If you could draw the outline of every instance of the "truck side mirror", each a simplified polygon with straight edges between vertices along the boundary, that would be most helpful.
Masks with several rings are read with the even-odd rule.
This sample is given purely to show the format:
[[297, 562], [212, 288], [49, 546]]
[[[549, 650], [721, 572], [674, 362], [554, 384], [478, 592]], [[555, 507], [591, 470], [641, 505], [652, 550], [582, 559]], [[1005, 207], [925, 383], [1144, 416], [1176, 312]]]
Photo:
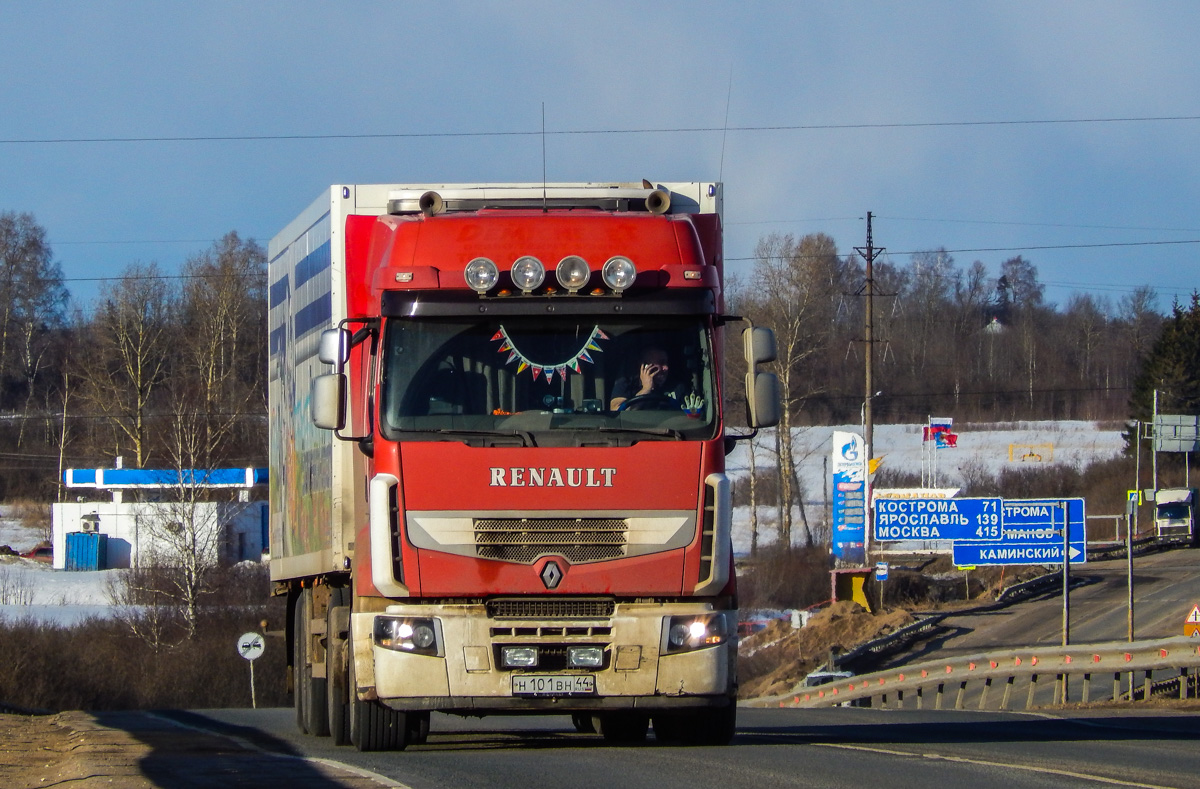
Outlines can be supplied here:
[[744, 354], [748, 367], [752, 368], [757, 364], [776, 360], [776, 341], [774, 332], [770, 329], [758, 327], [751, 327], [743, 332]]
[[758, 327], [751, 327], [743, 331], [743, 348], [748, 370], [745, 381], [747, 404], [747, 422], [750, 427], [755, 429], [774, 426], [779, 422], [781, 415], [781, 404], [779, 380], [775, 374], [757, 371], [757, 364], [776, 360], [776, 340], [774, 332], [770, 329]]
[[747, 419], [749, 427], [757, 429], [776, 426], [780, 420], [781, 392], [778, 377], [772, 373], [750, 371], [746, 377], [747, 409]]
[[339, 373], [318, 375], [312, 379], [310, 394], [310, 417], [314, 425], [321, 429], [339, 431], [345, 427], [345, 417], [346, 407], [345, 403], [346, 375]]
[[335, 371], [340, 372], [343, 366], [348, 359], [351, 340], [350, 332], [346, 329], [340, 328], [324, 330], [320, 336], [318, 350], [318, 357], [322, 363], [334, 365]]

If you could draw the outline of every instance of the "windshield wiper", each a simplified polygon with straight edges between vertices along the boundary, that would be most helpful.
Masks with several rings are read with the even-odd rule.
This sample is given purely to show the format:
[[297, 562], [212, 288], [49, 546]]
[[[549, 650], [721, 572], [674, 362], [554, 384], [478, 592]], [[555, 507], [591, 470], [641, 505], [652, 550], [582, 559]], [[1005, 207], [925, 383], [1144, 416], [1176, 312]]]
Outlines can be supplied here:
[[531, 432], [515, 430], [509, 431], [493, 431], [444, 428], [429, 430], [420, 430], [415, 432], [427, 432], [456, 437], [486, 439], [498, 437], [513, 437], [521, 439], [523, 447], [533, 447], [537, 446]]
[[594, 428], [595, 432], [607, 433], [626, 433], [644, 435], [650, 435], [670, 438], [673, 440], [683, 440], [683, 435], [681, 431], [668, 428], [655, 428], [611, 427], [602, 426]]

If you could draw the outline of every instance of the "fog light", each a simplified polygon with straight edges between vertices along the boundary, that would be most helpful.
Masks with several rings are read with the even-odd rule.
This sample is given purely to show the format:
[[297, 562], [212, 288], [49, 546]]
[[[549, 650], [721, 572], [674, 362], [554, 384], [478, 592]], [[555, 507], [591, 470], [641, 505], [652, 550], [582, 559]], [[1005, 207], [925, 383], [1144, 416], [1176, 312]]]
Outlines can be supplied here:
[[568, 649], [568, 662], [569, 666], [577, 668], [600, 668], [603, 664], [603, 649], [599, 647], [577, 647]]
[[571, 293], [575, 293], [581, 288], [587, 285], [591, 272], [587, 262], [579, 256], [572, 255], [563, 258], [556, 267], [556, 277], [560, 285]]
[[545, 267], [538, 258], [530, 256], [523, 256], [513, 263], [510, 274], [515, 285], [527, 294], [541, 285], [545, 277]]
[[497, 284], [498, 278], [498, 270], [496, 264], [491, 259], [480, 257], [470, 261], [464, 269], [464, 276], [468, 286], [482, 295]]
[[535, 667], [537, 664], [538, 652], [536, 647], [504, 647], [501, 651], [501, 662], [504, 667]]
[[629, 258], [622, 256], [614, 256], [605, 263], [602, 270], [602, 278], [605, 284], [615, 292], [619, 293], [632, 286], [636, 278], [636, 269], [633, 263]]

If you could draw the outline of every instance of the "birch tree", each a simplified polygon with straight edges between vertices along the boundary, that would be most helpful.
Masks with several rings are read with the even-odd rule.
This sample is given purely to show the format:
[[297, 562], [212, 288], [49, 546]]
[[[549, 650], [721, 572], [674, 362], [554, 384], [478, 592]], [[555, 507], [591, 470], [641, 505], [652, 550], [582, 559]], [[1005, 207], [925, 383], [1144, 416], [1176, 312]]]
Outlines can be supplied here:
[[779, 377], [783, 400], [776, 444], [779, 463], [779, 540], [786, 547], [791, 547], [793, 536], [792, 507], [798, 505], [802, 521], [807, 522], [802, 493], [794, 483], [797, 478], [792, 432], [796, 418], [806, 399], [822, 389], [821, 378], [805, 366], [824, 351], [834, 324], [834, 299], [845, 291], [844, 267], [832, 238], [824, 234], [811, 234], [798, 239], [791, 235], [773, 234], [762, 239], [756, 247], [752, 287], [754, 312], [759, 322], [775, 330], [779, 357], [770, 366]]
[[133, 264], [127, 267], [121, 279], [105, 289], [89, 325], [80, 329], [79, 336], [88, 338], [91, 353], [82, 357], [81, 374], [87, 403], [104, 417], [112, 432], [113, 454], [122, 454], [126, 447], [132, 453], [137, 467], [143, 467], [151, 452], [151, 408], [169, 370], [170, 344], [175, 339], [168, 334], [175, 303], [156, 265]]

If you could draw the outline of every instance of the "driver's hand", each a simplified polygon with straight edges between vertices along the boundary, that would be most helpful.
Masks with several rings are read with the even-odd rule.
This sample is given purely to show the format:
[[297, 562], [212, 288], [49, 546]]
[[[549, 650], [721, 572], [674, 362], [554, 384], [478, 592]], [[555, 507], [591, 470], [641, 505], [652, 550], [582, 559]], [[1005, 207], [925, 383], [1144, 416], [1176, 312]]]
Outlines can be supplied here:
[[639, 394], [646, 394], [651, 392], [654, 387], [654, 377], [665, 369], [660, 365], [647, 363], [640, 366], [639, 376], [641, 387]]

